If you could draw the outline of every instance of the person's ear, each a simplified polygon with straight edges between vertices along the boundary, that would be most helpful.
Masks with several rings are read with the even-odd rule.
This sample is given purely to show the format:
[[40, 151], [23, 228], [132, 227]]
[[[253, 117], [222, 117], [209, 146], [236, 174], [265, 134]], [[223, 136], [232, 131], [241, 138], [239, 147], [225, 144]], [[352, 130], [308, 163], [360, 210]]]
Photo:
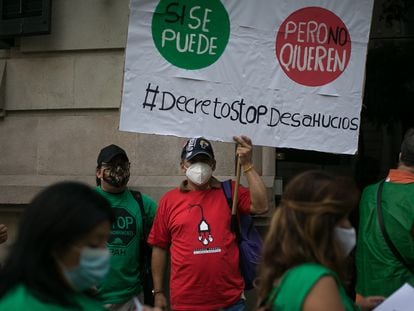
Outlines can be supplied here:
[[216, 167], [216, 160], [214, 159], [212, 163], [212, 171], [215, 171]]
[[180, 163], [180, 167], [183, 173], [185, 173], [186, 169], [184, 162], [185, 161], [181, 161]]
[[99, 179], [103, 178], [103, 171], [101, 167], [97, 167], [96, 170], [96, 177]]

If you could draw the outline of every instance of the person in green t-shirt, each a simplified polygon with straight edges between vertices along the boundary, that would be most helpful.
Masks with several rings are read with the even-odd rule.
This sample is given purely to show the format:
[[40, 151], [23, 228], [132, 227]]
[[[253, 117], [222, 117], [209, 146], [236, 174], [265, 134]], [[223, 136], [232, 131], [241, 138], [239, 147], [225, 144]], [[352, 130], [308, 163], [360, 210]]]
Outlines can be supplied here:
[[[359, 309], [348, 296], [342, 284], [346, 278], [346, 258], [355, 246], [356, 236], [355, 231], [348, 219], [349, 213], [357, 206], [359, 198], [359, 192], [353, 181], [344, 177], [336, 177], [321, 171], [308, 171], [298, 175], [289, 182], [283, 193], [281, 202], [273, 216], [264, 242], [263, 257], [260, 266], [258, 282], [259, 307], [277, 311], [340, 310], [352, 311]], [[383, 301], [383, 297], [375, 296], [366, 299], [360, 303], [361, 310], [370, 310]]]
[[[140, 272], [143, 233], [143, 224], [140, 206], [127, 186], [130, 175], [130, 164], [126, 151], [119, 146], [112, 144], [101, 149], [97, 158], [96, 179], [97, 186], [96, 191], [109, 201], [115, 214], [115, 220], [112, 226], [110, 237], [107, 244], [112, 256], [108, 275], [104, 282], [98, 287], [98, 293], [105, 306], [109, 310], [130, 310], [134, 305], [134, 300], [143, 290]], [[141, 193], [143, 207], [147, 223], [150, 229], [154, 218], [157, 206], [153, 200]]]
[[113, 213], [108, 201], [98, 194], [89, 186], [75, 182], [62, 182], [50, 186], [37, 195], [24, 211], [20, 221], [17, 237], [6, 259], [4, 267], [0, 271], [0, 310], [31, 310], [35, 311], [64, 310], [103, 310], [101, 303], [92, 297], [92, 292], [88, 294], [88, 290], [99, 284], [103, 279], [109, 269], [109, 261], [110, 255], [105, 243], [109, 236]]
[[[359, 229], [358, 242], [356, 250], [356, 267], [357, 274], [356, 291], [358, 295], [358, 299], [376, 292], [387, 297], [407, 282], [414, 286], [414, 161], [414, 127], [406, 131], [403, 140], [397, 169], [390, 169], [385, 180], [368, 186], [364, 189], [360, 203], [359, 216]], [[383, 226], [397, 252], [392, 251], [385, 239], [378, 220], [377, 201], [378, 194], [382, 195], [379, 201], [383, 217]], [[380, 185], [383, 186], [380, 192]]]

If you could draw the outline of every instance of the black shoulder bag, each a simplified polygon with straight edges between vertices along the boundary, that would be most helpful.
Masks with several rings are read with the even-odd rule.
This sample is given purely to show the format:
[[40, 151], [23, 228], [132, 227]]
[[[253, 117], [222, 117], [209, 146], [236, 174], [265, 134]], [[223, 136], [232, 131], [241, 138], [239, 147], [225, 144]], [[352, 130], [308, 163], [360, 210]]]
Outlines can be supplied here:
[[400, 253], [390, 238], [386, 230], [384, 223], [382, 210], [381, 206], [382, 198], [382, 190], [385, 180], [382, 180], [379, 185], [377, 192], [377, 214], [378, 220], [382, 234], [389, 248], [397, 259], [412, 273], [414, 274], [414, 270], [412, 266], [408, 264], [408, 263]]
[[152, 247], [148, 245], [147, 240], [151, 227], [149, 223], [147, 215], [145, 211], [142, 196], [139, 191], [131, 191], [134, 198], [137, 202], [140, 208], [142, 218], [142, 222], [143, 234], [141, 237], [140, 246], [140, 269], [141, 281], [143, 288], [144, 300], [144, 304], [152, 306], [154, 305], [154, 296], [152, 292], [153, 288], [153, 282], [151, 269], [151, 265]]

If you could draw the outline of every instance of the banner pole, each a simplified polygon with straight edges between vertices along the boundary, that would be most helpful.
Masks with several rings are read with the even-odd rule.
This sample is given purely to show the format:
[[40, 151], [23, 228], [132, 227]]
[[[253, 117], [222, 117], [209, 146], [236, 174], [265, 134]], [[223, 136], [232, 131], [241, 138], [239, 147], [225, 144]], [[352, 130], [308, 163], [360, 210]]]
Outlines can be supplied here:
[[238, 194], [238, 190], [240, 182], [241, 168], [241, 166], [239, 156], [237, 156], [236, 172], [236, 176], [234, 192], [232, 206], [232, 215], [236, 215], [237, 213], [237, 208]]

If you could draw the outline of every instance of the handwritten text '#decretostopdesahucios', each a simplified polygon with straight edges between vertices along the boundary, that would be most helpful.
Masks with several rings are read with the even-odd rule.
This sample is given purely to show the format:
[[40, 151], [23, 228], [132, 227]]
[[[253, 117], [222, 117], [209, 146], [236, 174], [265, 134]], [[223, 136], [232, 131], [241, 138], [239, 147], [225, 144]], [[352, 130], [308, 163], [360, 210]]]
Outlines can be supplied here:
[[319, 127], [355, 131], [359, 129], [359, 117], [352, 117], [321, 113], [322, 112], [307, 113], [291, 111], [283, 111], [275, 107], [271, 107], [264, 105], [250, 105], [242, 98], [229, 102], [223, 101], [216, 97], [212, 99], [206, 98], [202, 99], [184, 95], [176, 95], [168, 91], [162, 91], [158, 85], [153, 85], [149, 83], [145, 91], [145, 98], [142, 104], [143, 109], [152, 111], [157, 110], [170, 113], [181, 113], [207, 116], [216, 119], [230, 120], [244, 125], [253, 124], [262, 124], [271, 127], [281, 126], [300, 127]]

